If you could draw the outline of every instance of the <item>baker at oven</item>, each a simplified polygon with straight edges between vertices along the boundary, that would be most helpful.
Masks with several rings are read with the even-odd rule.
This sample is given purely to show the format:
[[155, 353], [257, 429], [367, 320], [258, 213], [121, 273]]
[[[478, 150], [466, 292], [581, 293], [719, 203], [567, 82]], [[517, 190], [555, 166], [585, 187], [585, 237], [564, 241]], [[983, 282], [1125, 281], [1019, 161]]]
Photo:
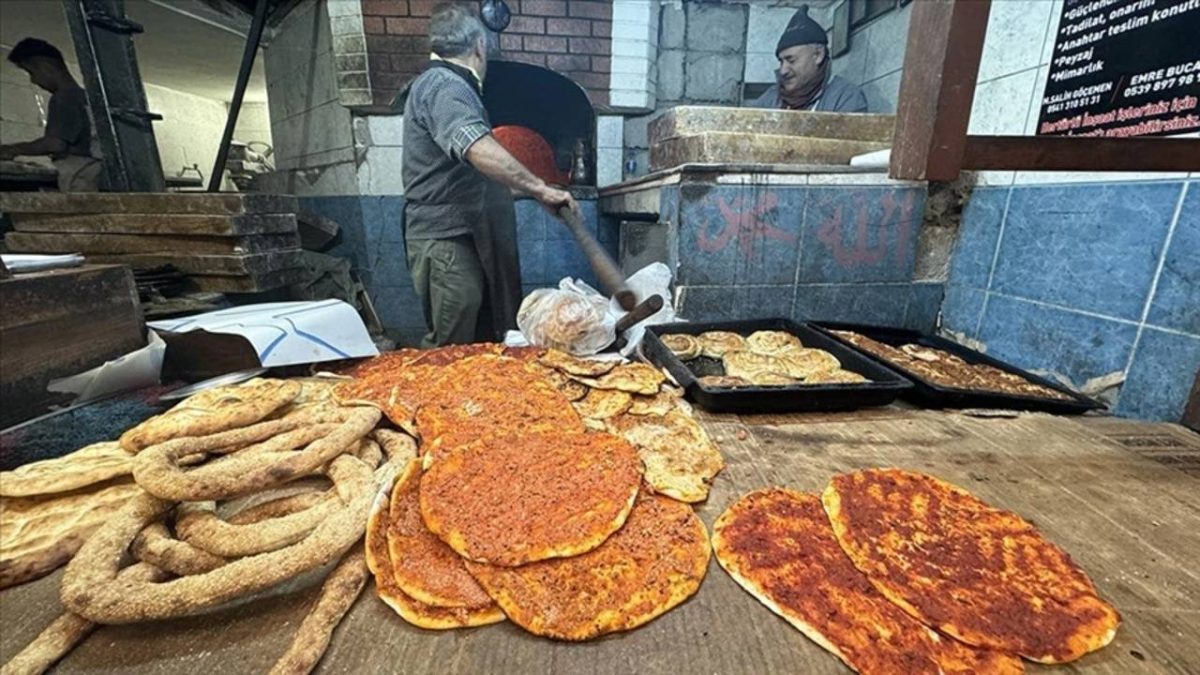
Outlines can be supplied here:
[[808, 16], [808, 6], [801, 6], [793, 16], [777, 43], [776, 54], [779, 64], [776, 83], [757, 99], [746, 103], [746, 107], [774, 109], [853, 113], [869, 112], [863, 89], [841, 77], [830, 73], [830, 57], [826, 34], [819, 24]]
[[428, 347], [503, 339], [504, 331], [516, 328], [515, 317], [522, 297], [513, 190], [529, 194], [550, 209], [578, 208], [570, 193], [552, 187], [529, 171], [494, 139], [482, 99], [482, 85], [487, 69], [486, 29], [474, 12], [458, 5], [442, 5], [430, 17], [431, 59], [424, 71], [397, 97], [404, 114], [402, 173], [406, 199], [404, 231], [407, 260], [428, 329], [421, 346]]

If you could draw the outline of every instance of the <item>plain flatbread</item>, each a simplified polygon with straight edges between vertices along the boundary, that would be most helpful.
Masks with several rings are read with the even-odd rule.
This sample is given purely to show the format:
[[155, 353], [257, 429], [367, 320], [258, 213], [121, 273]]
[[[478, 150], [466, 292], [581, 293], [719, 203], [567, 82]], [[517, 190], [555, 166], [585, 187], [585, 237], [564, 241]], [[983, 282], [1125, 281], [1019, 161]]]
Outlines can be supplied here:
[[232, 429], [245, 427], [261, 421], [295, 399], [303, 389], [299, 383], [288, 380], [256, 378], [243, 383], [204, 390], [184, 400], [168, 411], [147, 420], [127, 431], [120, 438], [121, 447], [132, 453], [138, 453], [144, 448], [178, 438], [204, 436]]
[[645, 415], [622, 415], [607, 421], [609, 432], [622, 436], [636, 447], [645, 469], [645, 481], [657, 492], [681, 501], [692, 503], [706, 500], [711, 482], [725, 466], [719, 450], [707, 434], [685, 410], [677, 409], [661, 417]]
[[636, 450], [626, 441], [607, 433], [556, 431], [490, 436], [446, 452], [423, 474], [420, 485], [421, 510], [426, 526], [459, 554], [470, 560], [511, 567], [549, 558], [577, 555], [596, 548], [625, 522], [641, 482], [642, 467]]
[[752, 492], [731, 505], [714, 523], [712, 542], [717, 560], [739, 585], [802, 633], [857, 672], [871, 675], [960, 673], [1001, 675], [1023, 672], [1021, 661], [1013, 656], [972, 648], [928, 629], [878, 593], [842, 552], [817, 495], [774, 488]]
[[1044, 538], [1034, 526], [1015, 513], [994, 508], [963, 489], [924, 474], [896, 469], [873, 469], [835, 476], [821, 497], [837, 538], [851, 561], [885, 597], [925, 624], [972, 645], [1017, 654], [1042, 663], [1066, 663], [1109, 644], [1121, 621], [1116, 609], [1100, 598], [1093, 583], [1064, 550]]
[[470, 570], [513, 622], [534, 634], [564, 640], [578, 641], [641, 626], [683, 602], [698, 590], [706, 571], [710, 554], [705, 526], [687, 505], [659, 496], [643, 495], [637, 501], [624, 526], [594, 550], [575, 557], [547, 560], [513, 568], [467, 563]]
[[538, 363], [570, 375], [589, 377], [598, 377], [609, 372], [621, 362], [615, 359], [596, 359], [580, 358], [556, 349], [549, 349], [537, 359]]
[[52, 494], [71, 491], [131, 473], [133, 465], [133, 457], [120, 446], [118, 442], [108, 441], [90, 445], [58, 458], [29, 463], [11, 471], [0, 472], [0, 497], [26, 497]]
[[0, 589], [35, 579], [68, 562], [90, 534], [142, 490], [129, 479], [115, 479], [107, 483], [94, 485], [73, 492], [31, 497], [0, 497]]
[[648, 395], [656, 394], [661, 386], [665, 381], [665, 376], [657, 369], [649, 364], [637, 362], [617, 366], [609, 372], [596, 378], [577, 376], [570, 376], [593, 389], [613, 389], [635, 394]]
[[582, 418], [593, 420], [603, 420], [622, 414], [630, 409], [633, 404], [632, 396], [626, 391], [602, 389], [591, 389], [582, 400], [574, 403], [576, 409]]

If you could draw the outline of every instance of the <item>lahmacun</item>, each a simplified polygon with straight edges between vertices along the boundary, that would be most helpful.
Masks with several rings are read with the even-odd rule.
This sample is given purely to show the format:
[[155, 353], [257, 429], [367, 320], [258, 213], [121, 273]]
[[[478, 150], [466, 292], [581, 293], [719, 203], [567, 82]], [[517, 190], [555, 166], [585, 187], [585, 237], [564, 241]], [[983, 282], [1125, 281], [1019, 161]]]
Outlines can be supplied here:
[[397, 479], [390, 498], [389, 523], [387, 530], [387, 540], [393, 578], [404, 594], [421, 603], [437, 607], [479, 607], [491, 603], [490, 598], [469, 573], [462, 558], [426, 528], [420, 512], [419, 485], [421, 474], [420, 461], [414, 459], [407, 464], [405, 470]]
[[469, 569], [514, 623], [537, 635], [564, 640], [584, 640], [610, 633], [636, 628], [674, 608], [697, 591], [706, 572], [710, 554], [705, 526], [688, 506], [660, 496], [644, 495], [638, 499], [624, 526], [594, 550], [574, 557], [547, 560], [510, 568], [468, 562]]
[[393, 576], [387, 534], [390, 524], [389, 494], [386, 489], [378, 494], [372, 508], [366, 528], [365, 547], [367, 565], [375, 579], [377, 596], [407, 622], [418, 627], [431, 630], [445, 630], [486, 625], [501, 622], [506, 618], [500, 608], [493, 603], [480, 607], [464, 608], [435, 607], [418, 602], [405, 594], [398, 586]]
[[641, 462], [630, 443], [605, 433], [554, 431], [487, 436], [471, 444], [445, 453], [428, 468], [420, 482], [420, 509], [427, 527], [459, 554], [471, 560], [504, 566], [514, 566], [549, 558], [577, 555], [595, 548], [624, 524], [641, 482]]
[[1043, 663], [1066, 663], [1107, 645], [1113, 638], [1121, 620], [1116, 610], [1098, 596], [1095, 586], [1065, 551], [1043, 537], [1035, 527], [1015, 513], [994, 508], [963, 489], [924, 474], [896, 469], [872, 469], [834, 476], [821, 498], [842, 549], [883, 595], [926, 625], [973, 645], [1015, 654]]
[[712, 542], [718, 562], [739, 585], [774, 612], [855, 671], [866, 675], [919, 674], [939, 675], [946, 673], [1005, 675], [1023, 672], [1020, 660], [1012, 656], [971, 647], [937, 634], [911, 617], [880, 594], [854, 566], [838, 544], [818, 496], [777, 488], [754, 491], [733, 504], [714, 522]]

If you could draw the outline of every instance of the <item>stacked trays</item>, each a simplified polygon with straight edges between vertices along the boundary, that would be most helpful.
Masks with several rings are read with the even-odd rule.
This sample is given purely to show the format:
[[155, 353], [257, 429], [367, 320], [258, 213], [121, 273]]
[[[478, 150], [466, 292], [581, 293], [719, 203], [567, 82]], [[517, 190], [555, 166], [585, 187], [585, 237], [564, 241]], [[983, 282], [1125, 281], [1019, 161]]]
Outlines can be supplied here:
[[[667, 370], [677, 383], [685, 389], [689, 398], [708, 410], [718, 412], [836, 411], [887, 405], [912, 386], [904, 377], [824, 333], [786, 319], [764, 319], [759, 320], [699, 323], [680, 323], [649, 326], [642, 347], [645, 357], [654, 364]], [[854, 383], [769, 386], [710, 387], [699, 379], [705, 376], [724, 374], [722, 362], [705, 356], [683, 362], [662, 341], [662, 336], [674, 334], [698, 335], [711, 331], [727, 331], [747, 336], [757, 331], [782, 331], [796, 336], [805, 347], [823, 350], [835, 356], [844, 369], [865, 377], [867, 381]]]
[[[834, 340], [846, 348], [854, 350], [900, 372], [915, 385], [905, 393], [913, 401], [924, 406], [938, 408], [994, 408], [1048, 412], [1064, 414], [1079, 414], [1104, 407], [1101, 403], [1072, 391], [1052, 381], [1035, 375], [982, 353], [965, 347], [947, 339], [906, 329], [826, 322], [808, 324], [817, 332]], [[908, 367], [885, 358], [869, 354], [834, 331], [850, 331], [892, 347], [915, 345], [947, 352], [960, 358], [969, 364], [984, 364], [1023, 378], [1034, 385], [1049, 388], [1063, 395], [1062, 399], [967, 388], [959, 388], [937, 383]]]

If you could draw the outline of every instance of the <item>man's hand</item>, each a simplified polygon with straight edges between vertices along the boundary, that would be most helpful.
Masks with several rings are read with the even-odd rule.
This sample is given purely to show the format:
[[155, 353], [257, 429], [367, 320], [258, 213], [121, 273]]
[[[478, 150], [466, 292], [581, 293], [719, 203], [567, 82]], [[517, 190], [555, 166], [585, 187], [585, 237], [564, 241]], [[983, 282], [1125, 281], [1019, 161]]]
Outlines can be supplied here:
[[568, 191], [555, 188], [545, 184], [543, 188], [533, 195], [536, 199], [546, 207], [553, 215], [558, 216], [558, 212], [562, 207], [566, 207], [572, 211], [578, 211], [578, 206], [572, 195]]

